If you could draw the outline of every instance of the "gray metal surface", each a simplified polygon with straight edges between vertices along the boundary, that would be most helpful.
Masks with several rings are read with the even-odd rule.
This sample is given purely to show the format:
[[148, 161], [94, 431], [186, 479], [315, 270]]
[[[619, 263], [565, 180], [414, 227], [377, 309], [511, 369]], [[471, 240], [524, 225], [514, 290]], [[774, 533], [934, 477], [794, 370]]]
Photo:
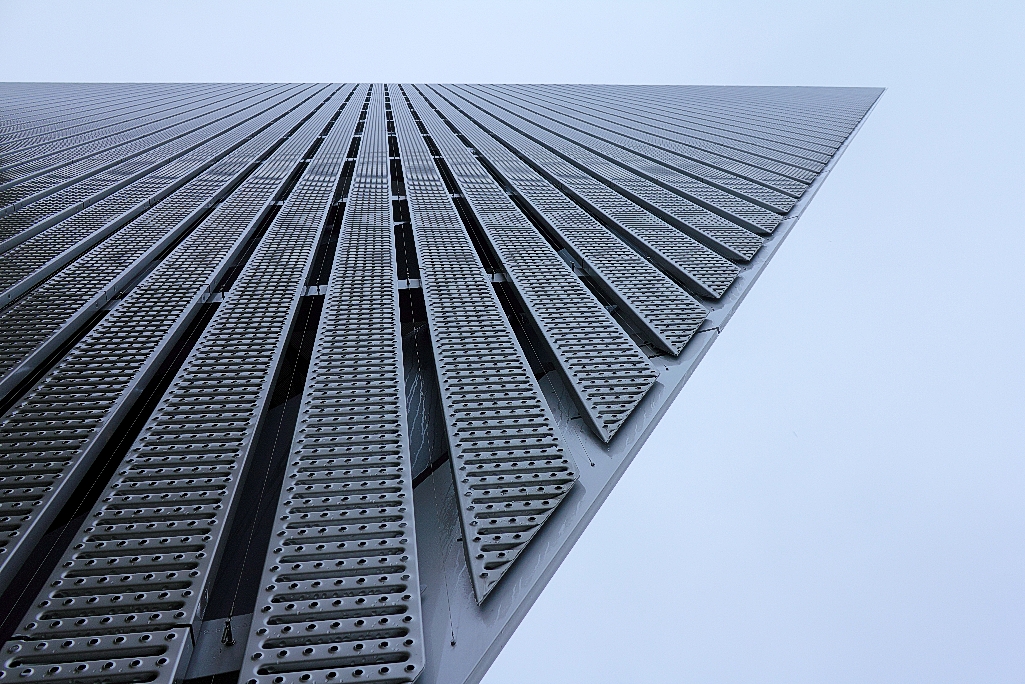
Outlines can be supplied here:
[[[533, 92], [516, 89], [501, 89], [503, 93], [513, 95], [519, 101], [529, 104], [531, 109], [545, 113], [577, 130], [597, 135], [620, 147], [637, 153], [646, 158], [666, 165], [692, 177], [740, 195], [773, 211], [785, 213], [806, 189], [814, 173], [793, 169], [792, 173], [804, 178], [797, 178], [763, 166], [780, 166], [755, 159], [738, 160], [725, 154], [714, 154], [697, 147], [676, 143], [622, 124], [615, 119], [593, 117], [579, 107], [568, 107], [560, 101], [537, 97]], [[768, 190], [764, 192], [758, 186]]]
[[[687, 233], [696, 240], [726, 257], [741, 262], [750, 260], [761, 246], [761, 239], [732, 220], [669, 190], [653, 183], [648, 179], [570, 140], [563, 138], [510, 113], [499, 110], [495, 112], [503, 122], [619, 192], [633, 202]], [[467, 92], [471, 101], [488, 108], [488, 102]]]
[[107, 196], [70, 217], [29, 238], [27, 234], [43, 228], [49, 221], [40, 222], [17, 236], [24, 241], [0, 255], [0, 300], [11, 301], [38, 284], [101, 240], [147, 210], [234, 150], [263, 125], [316, 93], [303, 93], [262, 112], [259, 119], [242, 113], [231, 128], [215, 138], [206, 141], [182, 156], [163, 160], [171, 162], [149, 170], [129, 185]]
[[214, 90], [208, 87], [194, 94], [170, 101], [169, 106], [145, 114], [134, 107], [121, 115], [125, 118], [115, 124], [87, 129], [75, 129], [35, 136], [19, 141], [16, 153], [5, 155], [4, 165], [0, 172], [6, 177], [21, 173], [22, 165], [32, 165], [38, 168], [46, 168], [43, 164], [52, 164], [56, 158], [81, 158], [115, 146], [120, 143], [141, 138], [160, 130], [157, 125], [169, 126], [171, 118], [194, 108], [203, 101], [223, 99], [234, 93], [232, 89]]
[[[323, 141], [259, 244], [125, 458], [16, 635], [29, 643], [51, 643], [59, 639], [118, 635], [133, 638], [139, 631], [165, 642], [180, 629], [199, 627], [228, 524], [236, 508], [238, 491], [290, 325], [356, 122], [351, 114], [321, 126]], [[171, 640], [167, 656], [184, 664], [192, 636]], [[51, 659], [56, 675], [78, 668], [77, 653], [66, 659]], [[145, 674], [153, 681], [172, 681], [176, 671], [151, 667]], [[116, 652], [110, 656], [115, 666], [132, 655]], [[47, 678], [43, 672], [20, 676], [27, 681]], [[331, 118], [340, 103], [331, 102], [323, 112]]]
[[[69, 129], [110, 125], [111, 121], [141, 120], [153, 112], [165, 108], [169, 102], [199, 96], [203, 94], [212, 95], [226, 88], [222, 84], [172, 84], [162, 88], [154, 84], [109, 84], [96, 88], [87, 96], [76, 97], [64, 93], [70, 89], [42, 83], [12, 84], [6, 101], [9, 119], [0, 125], [12, 136], [18, 135], [20, 149], [24, 143], [23, 131], [35, 131], [42, 128], [51, 128], [52, 132], [41, 135], [60, 135]], [[110, 90], [119, 86], [122, 91], [120, 95], [112, 90], [104, 91], [104, 86]], [[24, 89], [19, 95], [13, 91], [19, 84]], [[20, 118], [22, 125], [15, 123]]]
[[240, 679], [250, 682], [412, 681], [420, 674], [424, 661], [412, 485], [402, 375], [398, 296], [383, 88], [376, 86], [371, 96], [344, 215], [340, 243], [332, 269], [297, 430], [295, 434]]
[[[182, 102], [166, 112], [168, 116], [160, 118], [148, 117], [134, 126], [107, 136], [90, 136], [84, 140], [62, 138], [41, 149], [34, 146], [19, 147], [19, 154], [10, 154], [5, 158], [3, 172], [7, 178], [0, 186], [1, 190], [62, 167], [114, 149], [122, 145], [144, 139], [171, 128], [178, 123], [194, 118], [197, 104], [216, 111], [234, 103], [239, 93], [226, 91], [205, 102]], [[251, 92], [259, 92], [254, 88], [245, 90]]]
[[[654, 381], [656, 374], [644, 355], [617, 324], [609, 313], [559, 256], [463, 143], [445, 125], [414, 89], [410, 89], [413, 108], [442, 157], [467, 201], [504, 270], [551, 350], [583, 410], [582, 414], [600, 437], [608, 442]], [[647, 275], [638, 268], [637, 280]]]
[[[710, 311], [707, 320], [679, 357], [661, 356], [656, 359], [661, 377], [610, 444], [604, 444], [579, 421], [569, 406], [569, 392], [555, 373], [546, 374], [540, 383], [572, 460], [581, 464], [579, 486], [574, 488], [532, 541], [527, 564], [521, 561], [511, 568], [483, 605], [476, 606], [464, 556], [459, 551], [461, 530], [453, 503], [456, 499], [453, 481], [447, 469], [438, 469], [416, 489], [415, 508], [417, 515], [422, 580], [427, 589], [422, 596], [428, 662], [419, 684], [478, 683], [632, 461], [647, 438], [790, 231], [843, 151], [843, 146], [750, 263], [745, 265], [727, 292], [716, 301], [705, 301]], [[878, 90], [865, 104], [866, 111], [878, 94]]]
[[[240, 111], [231, 113], [194, 130], [153, 145], [140, 153], [121, 158], [112, 153], [116, 160], [101, 170], [55, 185], [44, 193], [28, 197], [12, 206], [18, 206], [16, 213], [0, 218], [0, 250], [7, 252], [46, 229], [141, 179], [148, 180], [148, 175], [251, 119], [256, 117], [291, 93], [286, 93], [282, 96], [273, 96]], [[24, 190], [29, 184], [14, 187], [19, 191]]]
[[550, 413], [501, 305], [454, 205], [434, 159], [404, 99], [397, 93], [392, 102], [396, 136], [402, 159], [402, 171], [420, 266], [421, 280], [437, 366], [467, 558], [476, 600], [482, 603], [572, 487], [576, 475], [555, 432]]
[[801, 214], [881, 93], [875, 89], [645, 86], [237, 84], [0, 84], [0, 477], [0, 679], [68, 684], [234, 680], [250, 684], [361, 682], [473, 683], [480, 679]]
[[[97, 126], [105, 122], [118, 121], [128, 118], [133, 110], [142, 113], [154, 107], [160, 108], [169, 102], [187, 97], [192, 93], [202, 91], [217, 92], [225, 87], [219, 84], [181, 84], [101, 84], [77, 95], [73, 94], [68, 84], [23, 83], [6, 85], [9, 94], [5, 99], [5, 120], [0, 129], [11, 143], [3, 145], [4, 149], [21, 148], [20, 143], [28, 136], [58, 135], [65, 131]], [[20, 97], [15, 91], [21, 87]]]
[[489, 131], [498, 141], [502, 142], [522, 160], [605, 224], [611, 226], [662, 268], [702, 296], [717, 298], [728, 288], [739, 271], [738, 267], [631, 201], [621, 194], [557, 155], [507, 126], [499, 120], [449, 91], [434, 89], [440, 96], [455, 106], [458, 111]]
[[[851, 88], [842, 93], [828, 89], [790, 88], [731, 88], [732, 95], [719, 90], [697, 87], [683, 88], [685, 96], [670, 101], [644, 88], [607, 86], [587, 92], [575, 87], [568, 88], [565, 94], [604, 99], [623, 109], [642, 112], [689, 136], [698, 135], [748, 148], [772, 159], [802, 160], [796, 165], [817, 172], [821, 171], [844, 138], [845, 132], [862, 115], [861, 100], [871, 96], [871, 89]], [[841, 122], [843, 126], [833, 127], [833, 121]]]
[[[263, 131], [255, 127], [239, 146], [199, 175], [122, 229], [105, 238], [80, 258], [62, 268], [40, 285], [0, 312], [0, 327], [7, 332], [0, 341], [0, 397], [11, 390], [74, 332], [79, 325], [114, 298], [148, 267], [152, 266], [157, 255], [192, 228], [209, 211], [251, 173], [321, 101], [312, 96], [289, 111], [285, 105], [271, 116], [282, 115], [279, 119], [262, 122]], [[106, 224], [98, 232], [105, 232]]]
[[133, 393], [159, 369], [161, 360], [171, 349], [270, 208], [272, 201], [333, 112], [327, 102], [188, 237], [25, 395], [0, 421], [0, 447], [4, 454], [4, 467], [0, 475], [0, 511], [7, 516], [7, 537], [0, 549], [0, 587], [6, 585], [68, 497], [116, 427], [130, 410]]
[[645, 157], [633, 149], [644, 149], [642, 144], [636, 143], [628, 149], [610, 142], [606, 138], [615, 138], [615, 134], [601, 129], [580, 124], [579, 128], [571, 126], [561, 117], [548, 118], [507, 98], [485, 91], [489, 94], [488, 102], [508, 106], [510, 112], [527, 117], [541, 127], [563, 138], [574, 142], [608, 160], [618, 164], [712, 212], [720, 215], [748, 229], [761, 234], [769, 234], [793, 204], [793, 198], [775, 196], [779, 194], [759, 189], [731, 174], [711, 173], [698, 174], [699, 169], [690, 169], [690, 174], [678, 171], [665, 164]]
[[825, 165], [788, 152], [784, 146], [774, 150], [770, 156], [768, 152], [749, 142], [720, 135], [689, 130], [661, 117], [651, 117], [651, 109], [632, 111], [624, 106], [618, 111], [608, 102], [581, 92], [577, 97], [571, 92], [559, 94], [543, 90], [532, 90], [531, 93], [547, 102], [572, 103], [575, 107], [569, 110], [574, 117], [584, 117], [588, 121], [618, 124], [616, 128], [624, 134], [685, 156], [694, 155], [715, 166], [733, 161], [777, 173], [784, 177], [803, 182], [805, 187]]
[[664, 351], [677, 356], [704, 320], [705, 310], [696, 300], [627, 245], [510, 151], [441, 99], [436, 98], [448, 123], [455, 126], [473, 151], [485, 158], [491, 170], [526, 202], [548, 229], [560, 237], [560, 242], [600, 283], [603, 291], [643, 329], [645, 335]]
[[83, 159], [70, 155], [67, 159], [57, 160], [48, 167], [11, 180], [0, 186], [0, 215], [11, 213], [48, 195], [79, 182], [95, 174], [135, 158], [184, 136], [211, 127], [216, 131], [217, 125], [225, 116], [255, 105], [282, 88], [272, 88], [251, 94], [247, 93], [233, 98], [226, 104], [217, 103], [200, 109], [169, 128], [155, 132], [152, 136], [139, 140], [128, 142], [110, 149], [100, 151], [97, 155]]

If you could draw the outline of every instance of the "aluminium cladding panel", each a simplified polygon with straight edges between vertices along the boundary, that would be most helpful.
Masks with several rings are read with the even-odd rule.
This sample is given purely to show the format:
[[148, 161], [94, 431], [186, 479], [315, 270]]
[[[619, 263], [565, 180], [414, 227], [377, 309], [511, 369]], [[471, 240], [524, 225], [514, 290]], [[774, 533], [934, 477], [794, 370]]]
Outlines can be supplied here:
[[11, 213], [39, 199], [127, 161], [191, 133], [205, 129], [218, 130], [220, 122], [231, 114], [258, 106], [265, 100], [295, 86], [281, 86], [271, 89], [262, 89], [258, 92], [234, 97], [228, 104], [210, 105], [191, 113], [174, 125], [144, 139], [127, 143], [105, 150], [94, 156], [77, 161], [73, 157], [65, 163], [58, 164], [38, 175], [32, 174], [26, 179], [16, 179], [4, 185], [0, 192], [0, 214]]
[[674, 92], [668, 92], [663, 88], [633, 88], [611, 87], [610, 91], [624, 99], [635, 99], [645, 106], [654, 103], [688, 122], [700, 122], [717, 128], [740, 131], [772, 140], [786, 141], [803, 149], [818, 151], [826, 160], [837, 148], [843, 139], [837, 139], [833, 132], [824, 135], [815, 121], [804, 119], [797, 124], [777, 108], [767, 116], [765, 108], [750, 100], [739, 102], [734, 99], [728, 102], [723, 99], [732, 88], [714, 87], [691, 87], [678, 87]]
[[[646, 92], [608, 89], [609, 93], [623, 101], [624, 107], [649, 108], [677, 125], [719, 131], [725, 135], [736, 136], [790, 149], [807, 158], [825, 162], [882, 91], [875, 89], [800, 88], [776, 88], [786, 101], [766, 101], [766, 89], [748, 89], [751, 98], [727, 100], [732, 89], [720, 87], [678, 87]], [[756, 101], [760, 101], [764, 106], [756, 108]]]
[[784, 176], [774, 170], [765, 169], [657, 138], [646, 131], [636, 131], [621, 124], [618, 120], [608, 121], [592, 118], [578, 106], [568, 106], [558, 101], [541, 98], [531, 92], [515, 88], [495, 87], [492, 92], [501, 93], [549, 119], [560, 123], [576, 131], [590, 135], [647, 159], [664, 165], [695, 179], [736, 195], [776, 213], [786, 213], [807, 186], [808, 182]]
[[[0, 190], [6, 190], [45, 174], [52, 174], [66, 167], [76, 165], [87, 171], [92, 160], [101, 163], [112, 158], [110, 154], [120, 150], [123, 156], [139, 149], [133, 143], [151, 136], [153, 140], [164, 138], [161, 133], [173, 133], [176, 127], [196, 121], [206, 116], [215, 115], [220, 111], [229, 110], [275, 90], [266, 86], [254, 86], [242, 90], [225, 94], [172, 114], [164, 120], [156, 120], [134, 135], [130, 133], [120, 136], [115, 136], [112, 140], [100, 139], [89, 142], [83, 146], [60, 150], [37, 161], [19, 161], [11, 164], [9, 158], [5, 158], [6, 167], [3, 172], [6, 178], [0, 185]], [[129, 119], [121, 123], [131, 123]]]
[[312, 92], [295, 95], [254, 116], [247, 114], [238, 114], [229, 121], [230, 128], [214, 138], [204, 141], [196, 148], [148, 173], [132, 183], [0, 255], [0, 304], [9, 302], [20, 296], [114, 232], [122, 229], [133, 220], [241, 145], [252, 135], [292, 108], [324, 91], [317, 89]]
[[156, 633], [143, 631], [113, 635], [105, 634], [67, 638], [49, 641], [22, 642], [10, 641], [3, 647], [0, 674], [1, 681], [44, 681], [54, 684], [130, 684], [146, 682], [164, 683], [173, 681], [186, 667], [192, 648], [188, 629], [179, 628]]
[[[107, 162], [71, 178], [79, 165], [75, 164], [11, 188], [1, 194], [32, 194], [0, 210], [0, 249], [8, 249], [25, 237], [20, 235], [25, 230], [30, 235], [92, 204], [186, 153], [204, 142], [215, 138], [238, 123], [256, 116], [286, 98], [308, 88], [290, 88], [264, 94], [257, 100], [236, 105], [225, 111], [219, 111], [181, 125], [174, 130], [138, 143], [130, 154], [119, 154], [124, 150], [113, 150], [86, 162], [98, 161], [102, 156]], [[47, 184], [42, 190], [35, 192], [35, 186]]]
[[696, 179], [622, 148], [594, 135], [579, 131], [554, 119], [547, 119], [507, 98], [501, 97], [481, 88], [471, 88], [476, 92], [486, 95], [481, 98], [493, 105], [532, 122], [539, 127], [565, 140], [570, 141], [609, 161], [637, 174], [708, 210], [750, 230], [763, 234], [769, 234], [778, 224], [787, 209], [778, 209], [773, 211], [731, 192], [712, 185], [708, 179]]
[[[532, 103], [532, 109], [543, 108], [556, 113], [557, 117], [546, 116], [568, 124], [574, 128], [605, 139], [618, 147], [686, 173], [713, 185], [742, 194], [744, 190], [734, 184], [728, 188], [721, 182], [720, 177], [703, 172], [700, 168], [682, 163], [678, 155], [747, 178], [755, 183], [779, 190], [795, 199], [799, 197], [823, 165], [818, 163], [813, 170], [784, 166], [780, 158], [787, 156], [778, 152], [773, 156], [747, 157], [753, 164], [761, 164], [765, 167], [761, 173], [737, 164], [718, 160], [710, 153], [701, 152], [693, 146], [675, 143], [667, 137], [651, 132], [653, 126], [635, 125], [631, 128], [624, 124], [622, 110], [629, 104], [624, 102], [615, 107], [607, 107], [604, 115], [584, 112], [579, 101], [568, 97], [563, 93], [552, 92], [546, 97], [531, 87], [511, 86], [494, 86], [499, 90], [508, 93], [517, 93], [520, 99]], [[769, 208], [775, 205], [777, 210], [788, 210], [793, 202], [775, 203], [767, 197], [757, 198]], [[796, 178], [786, 183], [774, 174], [799, 172]], [[851, 125], [840, 124], [840, 133], [850, 133]], [[662, 89], [667, 98], [672, 92], [673, 88], [667, 87]], [[728, 154], [728, 150], [723, 148], [723, 154]]]
[[458, 185], [525, 307], [536, 324], [574, 391], [590, 425], [605, 441], [609, 440], [656, 379], [657, 374], [643, 353], [507, 195], [504, 190], [415, 90], [410, 86], [406, 100], [436, 146]]
[[375, 84], [348, 196], [290, 456], [239, 681], [245, 683], [413, 682], [424, 667], [424, 653], [413, 507], [413, 493], [402, 370], [400, 323], [388, 151], [382, 87]]
[[328, 97], [295, 134], [291, 136], [84, 337], [0, 421], [0, 448], [6, 455], [0, 474], [0, 519], [8, 528], [0, 543], [0, 589], [5, 588], [28, 553], [67, 500], [116, 427], [131, 409], [133, 398], [149, 382], [236, 257], [270, 211], [275, 198], [345, 96], [338, 92]]
[[533, 89], [514, 87], [502, 89], [548, 111], [558, 113], [560, 119], [579, 129], [582, 124], [589, 131], [600, 131], [601, 136], [618, 145], [683, 171], [687, 170], [699, 176], [711, 174], [710, 178], [715, 178], [722, 172], [750, 181], [795, 199], [800, 197], [816, 173], [767, 159], [756, 157], [725, 148], [713, 152], [704, 148], [713, 146], [681, 143], [659, 134], [654, 127], [639, 125], [618, 114], [602, 116], [599, 112], [588, 111], [587, 105], [564, 97], [547, 97]]
[[[169, 108], [174, 98], [170, 97], [173, 89], [156, 84], [148, 93], [140, 90], [134, 98], [129, 98], [121, 111], [110, 110], [106, 113], [97, 109], [87, 102], [68, 98], [69, 88], [60, 88], [63, 96], [54, 91], [37, 93], [47, 104], [47, 109], [18, 109], [10, 84], [2, 84], [0, 88], [0, 94], [4, 99], [4, 106], [0, 114], [0, 133], [3, 137], [0, 147], [0, 153], [21, 153], [36, 146], [72, 135], [97, 131], [108, 126], [119, 126]], [[196, 88], [178, 93], [183, 101], [202, 96], [203, 92], [216, 93], [223, 89], [212, 87], [204, 89]], [[102, 97], [100, 85], [94, 84], [94, 97]]]
[[440, 96], [436, 102], [451, 104], [455, 110], [474, 122], [523, 161], [576, 202], [616, 229], [663, 269], [679, 279], [699, 294], [713, 299], [722, 296], [738, 274], [739, 267], [694, 240], [631, 201], [613, 189], [552, 152], [507, 126], [499, 120], [448, 90], [433, 86], [433, 90]]
[[199, 93], [170, 102], [167, 106], [149, 112], [138, 111], [114, 124], [95, 128], [87, 131], [67, 131], [62, 135], [47, 135], [26, 139], [14, 149], [4, 153], [0, 173], [5, 182], [16, 177], [24, 177], [28, 169], [41, 169], [59, 159], [75, 159], [93, 155], [107, 148], [146, 136], [172, 124], [180, 117], [196, 109], [207, 102], [225, 99], [242, 88], [236, 88], [204, 93]]
[[282, 101], [308, 89], [302, 88], [275, 94], [258, 103], [221, 117], [218, 121], [158, 145], [142, 154], [112, 165], [101, 172], [93, 174], [58, 191], [31, 202], [0, 219], [0, 251], [7, 250], [62, 220], [90, 206], [159, 168], [163, 165], [180, 157], [245, 121], [255, 118]]
[[289, 110], [281, 109], [281, 118], [265, 124], [242, 145], [121, 230], [114, 233], [87, 253], [0, 312], [0, 327], [7, 332], [0, 340], [0, 396], [4, 396], [77, 330], [79, 326], [144, 271], [158, 254], [186, 233], [210, 210], [254, 170], [319, 103], [312, 96]]
[[[65, 639], [102, 636], [135, 639], [140, 631], [169, 644], [167, 658], [185, 665], [193, 634], [168, 640], [170, 635], [199, 624], [251, 450], [315, 248], [331, 203], [359, 110], [347, 107], [337, 121], [319, 122], [330, 130], [249, 260], [137, 438], [11, 642], [23, 641], [25, 649], [56, 651], [49, 664], [81, 679], [91, 678], [88, 671], [77, 672], [80, 653], [62, 654], [56, 644]], [[135, 681], [169, 682], [185, 672], [152, 667]], [[108, 656], [113, 668], [131, 666], [130, 651], [114, 649]], [[55, 677], [43, 671], [18, 678], [23, 681], [47, 681]], [[16, 671], [10, 660], [2, 665], [9, 677]], [[341, 103], [333, 101], [326, 113], [332, 115]]]
[[776, 149], [747, 142], [742, 138], [707, 132], [672, 124], [665, 116], [653, 116], [657, 108], [638, 110], [622, 100], [614, 103], [602, 98], [603, 87], [592, 87], [586, 92], [575, 92], [568, 88], [561, 92], [541, 86], [532, 88], [533, 92], [577, 109], [580, 114], [586, 114], [594, 119], [616, 123], [631, 131], [630, 135], [640, 133], [660, 147], [665, 141], [688, 148], [774, 171], [788, 177], [810, 183], [826, 163], [821, 160], [813, 160], [780, 146]]
[[663, 162], [647, 158], [639, 150], [646, 148], [644, 144], [624, 138], [617, 144], [613, 133], [579, 122], [574, 126], [563, 116], [553, 113], [545, 115], [518, 99], [491, 87], [477, 88], [478, 92], [487, 94], [493, 104], [517, 113], [558, 136], [576, 143], [596, 154], [623, 167], [627, 168], [707, 209], [760, 234], [769, 234], [796, 200], [727, 173], [712, 169], [700, 174], [697, 165], [690, 161], [687, 172], [679, 171]]
[[[17, 111], [13, 104], [13, 83], [0, 84], [0, 94], [4, 99], [4, 106], [0, 113], [0, 154], [19, 149], [38, 140], [63, 137], [67, 131], [95, 129], [99, 126], [115, 124], [129, 120], [131, 116], [115, 109], [104, 112], [92, 108], [86, 103], [69, 99], [66, 84], [57, 85], [53, 88], [37, 91], [34, 97], [47, 102], [46, 109], [40, 109]], [[166, 107], [166, 102], [174, 91], [161, 84], [152, 84], [148, 91], [140, 89], [136, 94], [140, 102], [149, 101], [159, 104], [159, 108]], [[101, 88], [94, 84], [94, 93], [102, 97]], [[131, 105], [127, 105], [124, 109], [131, 109]], [[129, 102], [133, 96], [127, 95]]]
[[[802, 91], [817, 93], [814, 98], [834, 111], [845, 111], [842, 117], [831, 119], [814, 103], [796, 104], [804, 115], [796, 129], [787, 125], [787, 108], [774, 107], [764, 126], [750, 125], [751, 101], [721, 109], [716, 117], [709, 119], [694, 116], [709, 113], [711, 101], [700, 99], [697, 88], [661, 88], [652, 96], [645, 98], [607, 86], [584, 90], [585, 97], [602, 97], [606, 107], [616, 106], [625, 114], [632, 111], [634, 116], [657, 121], [656, 125], [679, 136], [698, 136], [748, 150], [758, 155], [798, 165], [817, 173], [821, 170], [838, 144], [852, 129], [882, 92], [877, 89], [794, 88], [778, 89], [786, 92], [788, 97], [796, 97]], [[712, 99], [719, 99], [728, 91], [724, 88], [711, 88]], [[704, 112], [693, 112], [695, 101]], [[689, 106], [693, 109], [688, 115], [680, 108]], [[581, 88], [571, 88], [570, 92], [581, 94]], [[826, 138], [819, 138], [815, 131], [825, 134]]]
[[115, 151], [124, 151], [122, 158], [130, 156], [139, 144], [152, 143], [162, 139], [164, 133], [196, 119], [202, 114], [212, 114], [234, 108], [240, 98], [236, 95], [203, 104], [199, 107], [190, 108], [136, 129], [107, 138], [98, 139], [78, 145], [69, 144], [66, 149], [57, 142], [58, 150], [35, 159], [29, 159], [7, 166], [3, 174], [9, 179], [0, 185], [2, 189], [21, 185], [34, 178], [56, 172], [64, 167], [85, 162], [94, 157], [100, 157]]
[[[131, 118], [131, 112], [139, 105], [150, 107], [163, 107], [167, 101], [205, 90], [216, 92], [223, 87], [219, 84], [204, 84], [210, 87], [204, 89], [200, 84], [155, 84], [142, 84], [115, 92], [104, 88], [104, 84], [87, 84], [91, 92], [88, 96], [76, 98], [69, 90], [69, 84], [52, 84], [52, 87], [39, 89], [31, 96], [37, 105], [33, 110], [25, 109], [22, 113], [14, 112], [0, 124], [0, 135], [4, 135], [4, 140], [19, 141], [27, 135], [35, 136], [52, 134], [61, 135], [63, 131], [76, 127], [93, 126], [100, 122], [117, 122]], [[2, 86], [7, 97], [14, 84], [7, 83]], [[4, 144], [0, 149], [10, 149]]]
[[836, 161], [836, 156], [776, 232], [767, 238], [765, 247], [741, 271], [733, 286], [719, 300], [708, 303], [712, 310], [705, 328], [694, 337], [679, 357], [662, 356], [653, 360], [660, 365], [661, 376], [611, 444], [604, 444], [573, 415], [568, 390], [555, 373], [545, 374], [540, 383], [568, 453], [578, 463], [589, 463], [579, 473], [579, 485], [573, 488], [483, 605], [477, 605], [461, 554], [452, 551], [461, 532], [454, 509], [456, 502], [448, 469], [437, 469], [415, 489], [421, 575], [427, 588], [422, 597], [428, 662], [419, 684], [477, 684], [598, 510], [675, 397], [799, 217]]
[[725, 257], [742, 262], [749, 261], [761, 247], [762, 239], [739, 225], [656, 184], [570, 141], [555, 135], [523, 118], [501, 110], [460, 87], [457, 92], [480, 109], [492, 113], [509, 127], [556, 154], [579, 169], [603, 182], [635, 203], [685, 232], [691, 237]]
[[799, 179], [804, 178], [806, 173], [812, 174], [809, 183], [824, 167], [829, 155], [809, 152], [782, 142], [774, 142], [715, 127], [689, 124], [676, 120], [658, 104], [652, 103], [641, 107], [627, 100], [611, 98], [602, 86], [593, 86], [586, 88], [565, 88], [561, 93], [549, 88], [537, 87], [537, 91], [546, 93], [585, 108], [592, 109], [596, 116], [608, 119], [615, 117], [631, 127], [640, 130], [648, 130], [658, 137], [726, 156], [737, 155], [737, 159], [746, 160], [757, 165], [757, 160], [772, 161], [800, 172]]
[[0, 133], [50, 118], [69, 107], [73, 107], [84, 112], [107, 103], [107, 106], [119, 106], [130, 97], [130, 92], [154, 91], [157, 84], [137, 84], [95, 83], [89, 84], [5, 82], [0, 87], [4, 96], [4, 120], [0, 127]]
[[[686, 86], [681, 89], [688, 92], [688, 101], [695, 101], [712, 116], [758, 122], [769, 129], [823, 140], [834, 151], [844, 139], [844, 131], [849, 131], [871, 102], [871, 95], [880, 91], [869, 88], [793, 87], [767, 87], [753, 86], [726, 88], [719, 86]], [[639, 91], [651, 90], [641, 87]]]
[[517, 156], [437, 96], [432, 96], [439, 112], [490, 165], [494, 172], [523, 198], [548, 228], [558, 234], [574, 258], [587, 266], [617, 304], [630, 314], [661, 349], [677, 356], [704, 320], [705, 310], [697, 301], [558, 190]]
[[572, 487], [577, 476], [557, 437], [552, 416], [448, 192], [440, 172], [402, 97], [395, 96], [392, 108], [429, 326], [435, 356], [467, 560], [476, 601], [482, 603]]
[[217, 93], [213, 96], [186, 98], [151, 115], [137, 118], [127, 117], [121, 120], [108, 135], [92, 134], [62, 138], [41, 144], [31, 144], [33, 140], [25, 140], [27, 144], [4, 154], [1, 171], [4, 177], [1, 187], [6, 187], [62, 166], [81, 161], [110, 149], [160, 132], [176, 124], [194, 117], [198, 110], [218, 105], [225, 106], [243, 91]]
[[51, 119], [44, 122], [42, 118], [37, 119], [34, 127], [25, 128], [7, 135], [0, 147], [3, 152], [15, 151], [19, 154], [62, 140], [72, 143], [94, 137], [100, 137], [111, 131], [117, 131], [140, 122], [150, 121], [161, 114], [179, 106], [193, 107], [203, 99], [215, 97], [244, 87], [237, 84], [224, 86], [212, 84], [176, 90], [169, 84], [157, 84], [157, 88], [147, 95], [141, 92], [117, 112], [92, 111], [87, 107], [74, 103], [62, 103], [54, 96], [54, 106], [64, 113], [55, 120]]
[[311, 90], [303, 88], [274, 95], [257, 104], [227, 115], [213, 125], [207, 126], [165, 142], [141, 155], [130, 158], [26, 205], [14, 212], [0, 218], [0, 252], [6, 251], [59, 222], [92, 205], [195, 149], [246, 121], [262, 116], [265, 111], [292, 97]]

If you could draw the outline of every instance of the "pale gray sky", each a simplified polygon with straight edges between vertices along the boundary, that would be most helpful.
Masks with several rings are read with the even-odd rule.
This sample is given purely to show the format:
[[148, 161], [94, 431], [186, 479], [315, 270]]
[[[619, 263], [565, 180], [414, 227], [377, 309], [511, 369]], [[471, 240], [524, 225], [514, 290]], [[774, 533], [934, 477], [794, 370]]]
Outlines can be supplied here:
[[1019, 3], [673, 3], [509, 2], [56, 3], [0, 1], [0, 80], [233, 80], [630, 82], [887, 86], [889, 90], [807, 212], [485, 679], [485, 684], [724, 682], [1021, 682], [1025, 677], [1025, 367], [1023, 353], [1025, 275], [1021, 265], [1025, 11]]

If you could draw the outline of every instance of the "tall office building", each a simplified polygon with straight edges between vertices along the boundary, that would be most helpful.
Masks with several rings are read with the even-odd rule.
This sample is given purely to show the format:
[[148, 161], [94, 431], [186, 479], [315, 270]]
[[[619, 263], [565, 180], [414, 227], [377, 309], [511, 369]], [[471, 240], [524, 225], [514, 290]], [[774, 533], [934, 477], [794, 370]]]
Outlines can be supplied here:
[[0, 682], [326, 684], [357, 682], [478, 682], [789, 231], [879, 95], [878, 89], [545, 85], [277, 84], [10, 84], [0, 85], [0, 613]]

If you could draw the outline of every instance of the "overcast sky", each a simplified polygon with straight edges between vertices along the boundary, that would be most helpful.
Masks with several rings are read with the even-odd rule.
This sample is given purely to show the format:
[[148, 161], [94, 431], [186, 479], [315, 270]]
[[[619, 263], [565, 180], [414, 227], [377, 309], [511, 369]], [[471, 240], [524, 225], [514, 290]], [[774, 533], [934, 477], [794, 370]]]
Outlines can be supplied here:
[[773, 9], [757, 3], [364, 2], [201, 3], [0, 2], [0, 80], [503, 81], [885, 86], [889, 89], [797, 226], [485, 679], [485, 684], [645, 682], [873, 682], [1022, 682], [1025, 678], [1025, 441], [1023, 273], [1025, 14], [1020, 3], [777, 3]]

